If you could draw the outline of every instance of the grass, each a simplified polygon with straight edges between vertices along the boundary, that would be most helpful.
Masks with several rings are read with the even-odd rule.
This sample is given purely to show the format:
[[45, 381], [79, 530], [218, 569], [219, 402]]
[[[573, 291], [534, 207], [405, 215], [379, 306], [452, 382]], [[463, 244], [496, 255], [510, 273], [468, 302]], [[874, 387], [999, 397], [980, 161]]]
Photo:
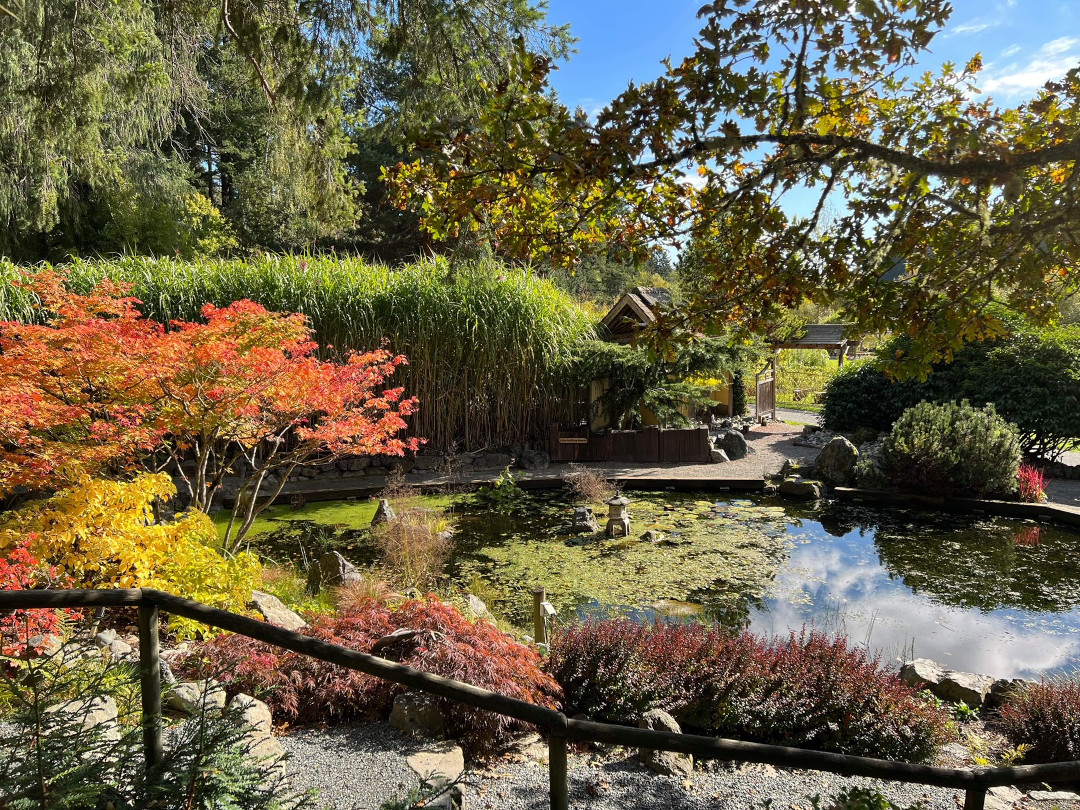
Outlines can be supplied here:
[[[568, 395], [565, 362], [580, 342], [593, 336], [593, 318], [553, 285], [526, 271], [488, 262], [451, 271], [445, 261], [433, 259], [394, 269], [351, 258], [266, 255], [246, 261], [202, 259], [190, 262], [132, 256], [110, 262], [76, 260], [69, 268], [75, 288], [85, 291], [104, 276], [132, 283], [146, 315], [158, 320], [196, 319], [205, 302], [220, 306], [248, 297], [275, 311], [302, 312], [309, 317], [319, 343], [331, 353], [347, 349], [372, 349], [385, 341], [390, 350], [406, 355], [410, 363], [392, 380], [420, 399], [420, 411], [410, 419], [410, 432], [428, 439], [428, 449], [447, 451], [458, 441], [465, 448], [508, 446], [529, 440], [563, 417], [577, 398]], [[11, 283], [24, 270], [0, 259], [0, 319], [32, 320], [36, 317], [30, 297]]]

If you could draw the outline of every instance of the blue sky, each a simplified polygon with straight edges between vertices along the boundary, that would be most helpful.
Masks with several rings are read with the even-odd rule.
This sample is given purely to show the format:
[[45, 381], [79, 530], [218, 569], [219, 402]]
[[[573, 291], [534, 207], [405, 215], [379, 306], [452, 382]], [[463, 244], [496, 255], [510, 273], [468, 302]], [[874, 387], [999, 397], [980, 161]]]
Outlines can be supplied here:
[[[631, 80], [644, 82], [660, 74], [660, 60], [669, 55], [676, 60], [690, 53], [699, 27], [696, 12], [704, 0], [549, 0], [549, 22], [569, 24], [578, 41], [576, 54], [553, 74], [551, 82], [565, 104], [594, 112], [623, 90]], [[954, 12], [943, 33], [936, 37], [920, 65], [929, 70], [948, 60], [962, 64], [978, 51], [982, 53], [985, 67], [981, 84], [1002, 105], [1011, 106], [1031, 96], [1048, 79], [1061, 77], [1068, 68], [1080, 63], [1080, 0], [953, 0]]]

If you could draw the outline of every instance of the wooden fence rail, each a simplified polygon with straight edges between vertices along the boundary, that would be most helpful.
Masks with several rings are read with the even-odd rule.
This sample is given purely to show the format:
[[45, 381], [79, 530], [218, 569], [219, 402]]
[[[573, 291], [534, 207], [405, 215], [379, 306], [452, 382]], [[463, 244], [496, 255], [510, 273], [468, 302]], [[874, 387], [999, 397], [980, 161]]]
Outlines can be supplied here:
[[563, 713], [326, 642], [154, 589], [0, 591], [0, 613], [18, 609], [138, 606], [139, 615], [140, 666], [145, 756], [148, 767], [156, 764], [162, 756], [161, 686], [158, 647], [158, 611], [161, 610], [337, 665], [536, 725], [547, 734], [549, 747], [550, 801], [552, 810], [568, 809], [567, 744], [569, 740], [680, 752], [700, 757], [750, 762], [886, 780], [923, 784], [965, 791], [965, 810], [983, 810], [987, 789], [997, 786], [1043, 783], [1050, 784], [1080, 781], [1080, 761], [994, 768], [945, 768], [686, 734], [677, 734], [567, 718]]

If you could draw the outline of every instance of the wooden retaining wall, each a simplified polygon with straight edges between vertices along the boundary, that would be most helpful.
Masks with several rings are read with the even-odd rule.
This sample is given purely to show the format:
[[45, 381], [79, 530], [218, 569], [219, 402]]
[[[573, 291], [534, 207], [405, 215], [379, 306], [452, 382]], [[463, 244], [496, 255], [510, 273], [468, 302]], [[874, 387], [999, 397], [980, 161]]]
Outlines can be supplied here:
[[617, 430], [593, 433], [586, 427], [562, 430], [554, 424], [549, 431], [549, 454], [553, 462], [620, 462], [653, 463], [671, 462], [690, 463], [710, 463], [711, 451], [708, 428], [666, 429], [647, 427], [637, 431]]

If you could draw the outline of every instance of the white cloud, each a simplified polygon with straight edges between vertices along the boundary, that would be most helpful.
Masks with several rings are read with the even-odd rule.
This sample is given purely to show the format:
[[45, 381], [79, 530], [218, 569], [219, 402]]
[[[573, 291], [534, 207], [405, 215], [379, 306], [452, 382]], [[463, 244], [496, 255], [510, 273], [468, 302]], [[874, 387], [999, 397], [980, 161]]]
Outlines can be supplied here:
[[1062, 37], [1046, 43], [1041, 49], [1039, 53], [1048, 56], [1052, 56], [1070, 52], [1080, 42], [1077, 38], [1071, 37]]
[[979, 33], [998, 26], [1001, 24], [1001, 20], [992, 20], [984, 18], [977, 18], [965, 23], [960, 24], [946, 29], [946, 36], [960, 36]]
[[1012, 45], [1005, 49], [1001, 54], [1003, 58], [1007, 58], [1013, 56], [1021, 51], [1021, 45]]
[[989, 93], [996, 93], [1004, 97], [1030, 95], [1049, 81], [1063, 77], [1066, 72], [1080, 63], [1080, 39], [1073, 37], [1061, 37], [1046, 43], [1037, 51], [1027, 63], [1012, 63], [997, 69], [987, 71], [980, 89]]
[[901, 580], [887, 579], [875, 564], [874, 554], [860, 544], [849, 545], [840, 540], [825, 544], [816, 539], [794, 548], [789, 564], [775, 579], [766, 610], [752, 613], [751, 630], [768, 636], [800, 630], [814, 613], [825, 619], [816, 625], [821, 630], [846, 634], [853, 643], [865, 643], [872, 650], [880, 651], [886, 661], [912, 653], [964, 671], [992, 674], [996, 677], [1034, 677], [1067, 667], [1080, 653], [1080, 637], [1068, 629], [1055, 631], [1017, 610], [1000, 610], [987, 613], [936, 603], [932, 597], [912, 592]]

